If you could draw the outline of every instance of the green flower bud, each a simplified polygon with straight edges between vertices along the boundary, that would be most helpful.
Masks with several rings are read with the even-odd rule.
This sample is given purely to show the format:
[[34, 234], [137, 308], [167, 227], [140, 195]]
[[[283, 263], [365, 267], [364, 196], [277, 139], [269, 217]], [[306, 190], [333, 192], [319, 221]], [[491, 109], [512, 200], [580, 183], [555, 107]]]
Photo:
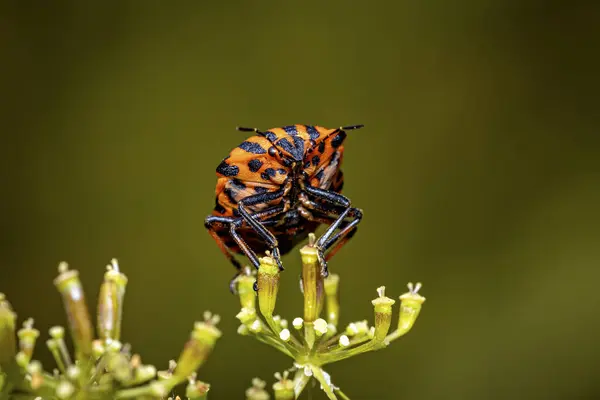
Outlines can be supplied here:
[[327, 322], [323, 319], [319, 318], [313, 323], [314, 329], [318, 337], [325, 335], [328, 331], [328, 326]]
[[[47, 344], [53, 355], [55, 359], [60, 370], [64, 372], [67, 366], [71, 365], [71, 358], [68, 351], [66, 344], [64, 340], [64, 328], [61, 326], [54, 326], [49, 329], [49, 333], [51, 338]], [[58, 350], [57, 352], [56, 347]]]
[[321, 267], [318, 258], [318, 253], [316, 247], [314, 247], [315, 236], [311, 233], [309, 236], [309, 244], [300, 249], [302, 264], [302, 280], [304, 300], [304, 323], [313, 323], [319, 316], [323, 305], [324, 287], [323, 278], [321, 274]]
[[127, 277], [119, 271], [119, 267], [116, 259], [112, 259], [112, 265], [107, 266], [107, 271], [104, 276], [104, 280], [100, 288], [98, 305], [97, 322], [98, 336], [103, 340], [119, 340], [121, 327], [124, 294], [127, 282]]
[[253, 276], [253, 272], [249, 267], [245, 267], [242, 272], [237, 278], [237, 293], [239, 297], [241, 306], [243, 308], [250, 309], [254, 310], [256, 302], [256, 292], [254, 291], [254, 287], [255, 277]]
[[418, 292], [422, 286], [421, 283], [417, 283], [413, 288], [413, 283], [409, 283], [407, 286], [410, 291], [400, 296], [401, 303], [399, 320], [398, 325], [398, 332], [402, 334], [406, 333], [411, 329], [419, 314], [423, 303], [426, 298], [418, 294]]
[[27, 365], [27, 373], [29, 374], [31, 387], [35, 390], [41, 387], [44, 381], [42, 364], [38, 361], [33, 361]]
[[276, 372], [275, 377], [278, 381], [273, 384], [273, 388], [275, 397], [275, 400], [292, 400], [295, 398], [294, 389], [294, 384], [292, 380], [288, 379], [289, 372], [285, 370], [283, 374], [277, 373]]
[[142, 383], [148, 381], [152, 379], [156, 376], [157, 372], [155, 367], [152, 365], [142, 365], [135, 369], [135, 383], [137, 384]]
[[275, 306], [279, 287], [280, 273], [279, 269], [272, 257], [264, 257], [260, 259], [260, 265], [258, 271], [257, 281], [258, 289], [258, 300], [260, 311], [265, 317], [272, 317]]
[[248, 326], [252, 324], [257, 318], [256, 312], [255, 309], [251, 309], [243, 308], [236, 316], [237, 319], [243, 324]]
[[213, 316], [209, 313], [205, 313], [205, 322], [197, 322], [194, 327], [189, 340], [186, 344], [178, 360], [174, 375], [181, 379], [187, 378], [203, 364], [214, 347], [217, 339], [222, 335], [215, 325], [220, 321], [218, 316]]
[[196, 380], [195, 374], [192, 374], [189, 380], [188, 384], [186, 388], [186, 395], [189, 400], [196, 399], [198, 400], [207, 398], [207, 394], [210, 389], [210, 384], [200, 381]]
[[268, 393], [265, 389], [266, 383], [258, 378], [254, 378], [252, 381], [252, 387], [246, 390], [245, 395], [246, 393], [246, 400], [269, 400], [270, 397]]
[[387, 334], [391, 325], [392, 313], [392, 307], [396, 301], [385, 296], [385, 285], [377, 289], [379, 297], [373, 300], [372, 303], [374, 307], [375, 319], [374, 341], [383, 341]]
[[26, 357], [27, 363], [31, 358], [36, 342], [40, 332], [36, 329], [33, 328], [34, 320], [30, 318], [23, 323], [23, 328], [19, 330], [17, 334], [19, 339], [19, 344], [20, 352]]
[[351, 337], [354, 336], [360, 336], [368, 333], [370, 328], [366, 320], [362, 320], [364, 321], [358, 321], [350, 323], [347, 327], [345, 331], [346, 334]]
[[73, 384], [66, 380], [63, 380], [57, 385], [56, 390], [56, 396], [60, 399], [67, 399], [71, 397], [75, 392], [76, 388]]
[[68, 265], [62, 261], [59, 266], [59, 276], [53, 281], [62, 296], [63, 302], [67, 315], [72, 338], [75, 345], [78, 359], [88, 361], [92, 355], [92, 349], [93, 331], [83, 289], [76, 270], [68, 270]]

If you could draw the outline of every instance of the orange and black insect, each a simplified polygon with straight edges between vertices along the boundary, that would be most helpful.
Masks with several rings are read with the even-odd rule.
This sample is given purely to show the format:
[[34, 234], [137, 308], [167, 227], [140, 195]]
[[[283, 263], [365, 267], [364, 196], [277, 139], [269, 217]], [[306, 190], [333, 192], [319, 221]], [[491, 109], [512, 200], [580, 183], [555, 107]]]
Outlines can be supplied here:
[[[238, 130], [256, 133], [230, 152], [217, 167], [216, 203], [213, 212], [205, 219], [205, 226], [225, 255], [238, 270], [242, 269], [240, 262], [234, 258], [236, 254], [245, 255], [257, 269], [260, 263], [257, 254], [269, 250], [282, 271], [281, 258], [323, 223], [329, 226], [316, 243], [323, 274], [327, 275], [327, 262], [355, 233], [362, 216], [362, 211], [351, 206], [351, 201], [341, 193], [343, 185], [343, 176], [340, 166], [342, 161], [346, 131], [362, 128], [363, 124], [330, 129], [318, 126], [302, 125], [291, 125], [263, 131], [253, 128], [237, 128]], [[231, 282], [232, 290], [237, 274]]]

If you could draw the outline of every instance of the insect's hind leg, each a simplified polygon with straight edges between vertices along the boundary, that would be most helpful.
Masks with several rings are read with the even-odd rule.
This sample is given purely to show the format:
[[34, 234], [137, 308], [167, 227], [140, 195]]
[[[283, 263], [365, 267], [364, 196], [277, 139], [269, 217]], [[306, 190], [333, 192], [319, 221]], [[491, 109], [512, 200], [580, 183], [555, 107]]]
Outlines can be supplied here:
[[208, 216], [205, 221], [205, 227], [213, 238], [224, 255], [236, 269], [237, 271], [233, 278], [230, 280], [229, 287], [230, 291], [234, 294], [236, 294], [235, 285], [236, 281], [242, 270], [242, 266], [235, 256], [227, 247], [224, 241], [218, 234], [216, 230], [216, 226], [224, 226], [231, 225], [235, 220], [235, 218]]
[[328, 261], [353, 237], [357, 230], [363, 215], [361, 210], [357, 208], [350, 208], [346, 216], [349, 220], [344, 224], [338, 233], [328, 238], [325, 238], [322, 248], [324, 252], [331, 248], [325, 257], [325, 260]]

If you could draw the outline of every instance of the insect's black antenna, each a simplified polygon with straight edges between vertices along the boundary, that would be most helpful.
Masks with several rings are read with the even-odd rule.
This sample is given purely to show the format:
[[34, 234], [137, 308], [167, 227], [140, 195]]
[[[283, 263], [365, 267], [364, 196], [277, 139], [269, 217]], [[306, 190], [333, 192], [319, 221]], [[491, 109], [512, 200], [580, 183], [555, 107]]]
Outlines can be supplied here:
[[359, 129], [364, 127], [363, 123], [358, 125], [355, 125], [340, 127], [339, 130], [347, 131], [350, 130], [354, 130]]
[[260, 135], [264, 135], [264, 132], [260, 131], [258, 128], [253, 128], [237, 126], [236, 129], [236, 130], [246, 132], [254, 132]]

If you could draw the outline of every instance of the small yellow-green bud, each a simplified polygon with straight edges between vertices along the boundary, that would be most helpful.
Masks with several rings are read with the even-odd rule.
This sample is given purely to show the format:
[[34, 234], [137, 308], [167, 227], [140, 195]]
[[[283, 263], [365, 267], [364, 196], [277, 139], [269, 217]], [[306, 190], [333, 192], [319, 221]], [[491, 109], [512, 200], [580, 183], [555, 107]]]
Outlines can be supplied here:
[[92, 354], [92, 349], [93, 331], [83, 289], [76, 270], [69, 270], [67, 264], [63, 262], [59, 264], [59, 276], [53, 281], [61, 295], [63, 300], [63, 304], [66, 311], [73, 340], [77, 353], [79, 359], [88, 361]]
[[371, 327], [368, 332], [367, 335], [369, 339], [373, 339], [375, 336], [375, 327]]
[[319, 337], [327, 333], [328, 329], [328, 325], [326, 321], [324, 319], [318, 318], [314, 323], [314, 329], [316, 333]]
[[291, 336], [291, 334], [289, 330], [287, 329], [283, 329], [280, 333], [279, 335], [280, 339], [286, 342], [290, 340]]
[[17, 334], [19, 339], [19, 344], [20, 352], [26, 356], [28, 361], [30, 360], [38, 337], [40, 332], [33, 327], [34, 320], [30, 318], [23, 323], [23, 328], [19, 330]]
[[324, 281], [320, 270], [322, 269], [318, 260], [318, 251], [314, 245], [315, 237], [312, 233], [309, 236], [309, 244], [300, 249], [302, 264], [302, 279], [304, 302], [304, 321], [307, 323], [313, 323], [319, 316], [323, 305], [324, 289]]
[[57, 385], [56, 390], [56, 396], [60, 399], [65, 399], [69, 398], [74, 394], [75, 390], [75, 386], [68, 381], [67, 380], [63, 380]]
[[27, 372], [30, 376], [31, 380], [31, 386], [34, 390], [39, 388], [43, 384], [44, 378], [42, 373], [43, 369], [41, 363], [38, 361], [31, 361], [27, 366]]
[[369, 328], [368, 324], [366, 320], [362, 320], [364, 321], [359, 321], [350, 323], [347, 327], [345, 331], [348, 336], [357, 336], [361, 335], [366, 334], [369, 332]]
[[119, 267], [116, 259], [112, 259], [111, 265], [107, 266], [107, 270], [104, 276], [104, 280], [101, 286], [98, 303], [97, 324], [98, 334], [101, 340], [105, 340], [112, 339], [117, 341], [120, 337], [121, 324], [122, 318], [123, 302], [127, 281], [127, 277], [119, 271]]
[[54, 326], [49, 329], [49, 333], [52, 338], [57, 339], [63, 339], [64, 337], [64, 328], [61, 326]]
[[219, 322], [219, 316], [212, 316], [209, 314], [205, 314], [206, 322], [197, 322], [191, 335], [190, 339], [186, 344], [179, 358], [174, 374], [181, 378], [185, 378], [194, 372], [203, 364], [214, 347], [217, 340], [222, 334], [215, 325]]
[[258, 300], [260, 311], [265, 317], [272, 317], [275, 306], [279, 287], [280, 275], [279, 268], [272, 257], [268, 256], [260, 259], [260, 264], [257, 275], [258, 295]]
[[158, 371], [158, 378], [162, 380], [166, 380], [171, 378], [172, 377], [174, 372], [177, 367], [177, 362], [174, 360], [169, 360], [168, 368], [169, 369], [165, 370]]
[[244, 336], [249, 334], [249, 330], [247, 326], [243, 324], [242, 324], [238, 327], [237, 332], [237, 333]]
[[155, 377], [157, 373], [156, 368], [152, 365], [140, 365], [135, 371], [136, 376], [135, 378], [136, 382], [137, 382], [141, 383], [149, 380], [154, 378]]
[[419, 315], [422, 305], [426, 298], [418, 294], [418, 292], [422, 286], [421, 283], [417, 283], [414, 287], [412, 283], [407, 284], [409, 290], [408, 292], [400, 296], [401, 303], [399, 320], [398, 325], [398, 331], [404, 333], [408, 332], [411, 328]]
[[120, 341], [116, 340], [107, 339], [105, 343], [105, 347], [107, 351], [116, 352], [120, 352], [123, 347], [122, 343]]
[[236, 316], [236, 317], [241, 323], [245, 325], [249, 325], [257, 319], [256, 313], [255, 309], [243, 308]]
[[13, 360], [17, 350], [17, 346], [15, 336], [16, 315], [13, 311], [11, 306], [5, 299], [5, 295], [0, 292], [0, 369], [6, 368]]
[[105, 348], [104, 343], [100, 340], [94, 340], [92, 344], [92, 351], [95, 358], [96, 359], [100, 358], [104, 353], [105, 352]]
[[246, 390], [245, 395], [246, 393], [246, 400], [269, 400], [270, 397], [268, 393], [265, 389], [266, 383], [258, 378], [254, 378], [252, 381], [252, 387]]
[[347, 335], [341, 335], [339, 339], [339, 345], [342, 347], [346, 347], [350, 345], [350, 341]]
[[66, 373], [66, 377], [70, 380], [74, 382], [77, 381], [81, 374], [81, 371], [79, 367], [75, 365], [72, 365], [67, 368]]
[[298, 330], [302, 328], [304, 322], [302, 318], [298, 317], [296, 318], [294, 318], [294, 320], [292, 322], [293, 327]]
[[340, 281], [339, 275], [335, 274], [331, 274], [326, 278], [324, 280], [324, 286], [326, 297], [326, 305], [327, 319], [330, 324], [337, 326], [339, 319], [339, 311], [340, 309], [338, 297], [339, 279]]
[[186, 395], [188, 399], [203, 399], [207, 398], [207, 394], [210, 389], [210, 385], [207, 383], [193, 379], [190, 379], [188, 384], [186, 388]]
[[247, 265], [242, 271], [242, 272], [236, 279], [237, 289], [237, 293], [239, 297], [241, 306], [243, 308], [251, 309], [255, 309], [256, 297], [256, 293], [254, 289], [255, 277], [253, 276], [253, 272]]
[[258, 318], [251, 323], [249, 327], [250, 331], [254, 333], [258, 333], [262, 331], [263, 329], [263, 325], [262, 323]]
[[278, 381], [273, 384], [274, 396], [275, 394], [275, 400], [291, 400], [295, 398], [294, 389], [294, 384], [292, 380], [288, 379], [288, 371], [284, 371], [284, 374], [276, 373], [275, 377]]
[[107, 365], [107, 370], [111, 371], [111, 374], [118, 382], [129, 385], [133, 379], [133, 372], [127, 358], [124, 353], [118, 352], [113, 352], [111, 351], [106, 353]]
[[17, 364], [18, 365], [23, 368], [26, 368], [29, 363], [30, 359], [26, 354], [20, 351], [15, 355], [15, 360]]
[[375, 324], [374, 339], [377, 341], [383, 341], [387, 334], [391, 325], [392, 313], [392, 307], [396, 301], [385, 296], [385, 286], [380, 286], [377, 290], [379, 297], [373, 300], [372, 303], [374, 307], [375, 319]]

